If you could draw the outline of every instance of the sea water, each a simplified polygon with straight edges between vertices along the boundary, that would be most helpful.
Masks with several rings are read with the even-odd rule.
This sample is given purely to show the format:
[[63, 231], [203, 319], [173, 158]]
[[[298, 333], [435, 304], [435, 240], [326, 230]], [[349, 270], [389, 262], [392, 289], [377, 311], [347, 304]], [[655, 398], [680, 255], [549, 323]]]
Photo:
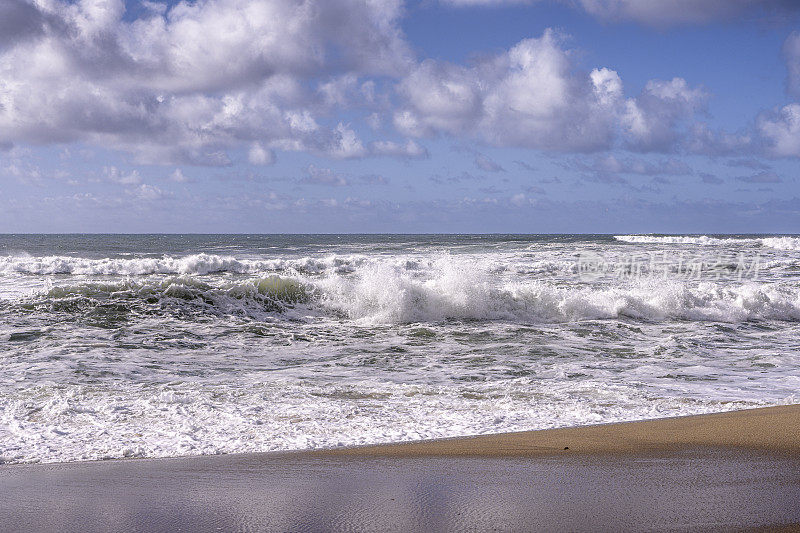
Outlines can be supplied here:
[[151, 457], [317, 448], [558, 427], [691, 414], [797, 402], [800, 385], [800, 237], [777, 235], [110, 235], [4, 235], [0, 243], [0, 462], [53, 462], [125, 457]]

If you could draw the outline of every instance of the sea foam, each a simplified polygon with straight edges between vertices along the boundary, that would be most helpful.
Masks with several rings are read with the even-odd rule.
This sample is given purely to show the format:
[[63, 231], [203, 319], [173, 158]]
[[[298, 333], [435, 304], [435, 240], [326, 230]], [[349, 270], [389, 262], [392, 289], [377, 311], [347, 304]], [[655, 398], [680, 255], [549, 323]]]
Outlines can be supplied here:
[[424, 270], [401, 262], [377, 262], [343, 274], [331, 269], [323, 275], [272, 275], [231, 280], [188, 276], [66, 283], [20, 301], [16, 304], [44, 310], [89, 314], [114, 302], [133, 314], [194, 313], [214, 315], [231, 314], [258, 317], [271, 313], [279, 314], [301, 304], [306, 312], [316, 315], [344, 316], [363, 323], [394, 324], [456, 320], [482, 320], [527, 323], [542, 323], [621, 318], [648, 321], [674, 319], [683, 320], [737, 322], [752, 320], [800, 321], [800, 287], [794, 284], [752, 281], [717, 283], [713, 281], [687, 281], [676, 279], [647, 278], [592, 285], [535, 279], [503, 279], [471, 261], [446, 256], [429, 263]]
[[97, 259], [62, 256], [49, 256], [37, 257], [25, 255], [0, 256], [0, 273], [14, 273], [40, 275], [64, 274], [71, 275], [139, 276], [157, 274], [202, 275], [227, 272], [234, 273], [251, 273], [279, 271], [288, 269], [311, 273], [332, 269], [347, 272], [351, 267], [351, 259], [333, 256], [318, 258], [306, 257], [294, 259], [276, 259], [250, 260], [212, 254], [201, 253], [182, 257], [166, 256], [158, 258], [101, 258]]
[[691, 244], [696, 245], [719, 246], [727, 245], [732, 246], [760, 246], [782, 250], [800, 250], [800, 237], [783, 236], [779, 237], [753, 238], [742, 237], [738, 238], [722, 238], [703, 235], [665, 235], [661, 236], [653, 235], [618, 235], [614, 237], [618, 241], [636, 244]]
[[[409, 237], [143, 236], [23, 238], [37, 256], [21, 253], [0, 257], [0, 462], [40, 462], [304, 449], [555, 427], [688, 414], [796, 402], [800, 383], [796, 343], [800, 319], [800, 261], [796, 237], [724, 238], [717, 236], [681, 236], [675, 241], [634, 242], [659, 236], [631, 236], [630, 243], [604, 236], [458, 237]], [[737, 276], [741, 252], [749, 259], [762, 257], [757, 267]], [[615, 268], [585, 275], [586, 260]], [[6, 250], [25, 250], [14, 237]], [[710, 268], [686, 269], [695, 261]]]
[[439, 321], [455, 319], [478, 320], [501, 320], [517, 322], [564, 322], [580, 320], [623, 318], [648, 321], [669, 319], [734, 322], [765, 319], [794, 321], [800, 319], [800, 288], [794, 285], [752, 282], [723, 285], [711, 282], [695, 283], [675, 280], [647, 279], [609, 286], [568, 285], [536, 280], [503, 282], [469, 265], [443, 260], [429, 277], [420, 278], [386, 266], [373, 268], [352, 277], [331, 276], [315, 283], [325, 305], [340, 310], [352, 318], [380, 323], [401, 323]]

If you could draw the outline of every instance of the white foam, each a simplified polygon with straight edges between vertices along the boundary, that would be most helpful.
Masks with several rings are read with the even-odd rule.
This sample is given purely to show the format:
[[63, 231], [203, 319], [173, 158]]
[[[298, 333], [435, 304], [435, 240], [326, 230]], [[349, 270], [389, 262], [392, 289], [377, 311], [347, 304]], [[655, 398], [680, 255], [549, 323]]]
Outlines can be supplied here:
[[760, 238], [721, 238], [702, 235], [667, 235], [663, 236], [649, 235], [619, 235], [614, 237], [617, 241], [639, 244], [685, 244], [715, 246], [729, 245], [734, 246], [750, 246], [757, 245], [782, 250], [800, 250], [800, 238], [787, 236]]
[[[156, 302], [178, 312], [183, 309], [214, 314], [239, 314], [255, 318], [281, 312], [300, 302], [313, 314], [344, 315], [353, 320], [376, 324], [398, 324], [418, 322], [438, 322], [455, 319], [543, 323], [622, 318], [650, 321], [669, 320], [740, 322], [751, 320], [800, 321], [800, 287], [795, 283], [750, 281], [698, 281], [661, 278], [618, 279], [602, 284], [580, 284], [574, 276], [569, 282], [536, 277], [521, 279], [512, 271], [505, 278], [499, 275], [491, 262], [480, 262], [471, 257], [441, 255], [412, 264], [407, 260], [371, 261], [342, 273], [337, 267], [316, 275], [295, 273], [288, 276], [202, 278], [190, 276], [143, 278], [109, 282], [76, 282], [61, 284], [33, 297], [20, 300], [44, 303], [73, 298], [87, 299], [84, 310], [103, 305], [110, 299], [118, 300], [136, 310]], [[222, 263], [194, 260], [188, 264], [197, 272]]]
[[687, 236], [681, 235], [668, 235], [664, 236], [646, 235], [619, 235], [614, 237], [618, 241], [641, 244], [684, 244], [707, 245], [751, 245], [760, 241], [758, 239], [740, 238], [719, 238], [702, 235], [691, 235]]
[[623, 317], [646, 320], [682, 319], [686, 320], [738, 322], [755, 319], [800, 320], [800, 288], [795, 285], [752, 282], [738, 284], [705, 282], [696, 283], [655, 279], [625, 282], [615, 286], [566, 285], [543, 281], [500, 281], [471, 262], [445, 258], [438, 260], [426, 277], [413, 276], [389, 265], [378, 265], [358, 271], [354, 277], [330, 276], [316, 282], [326, 305], [345, 313], [352, 318], [380, 323], [430, 322], [452, 319], [499, 320], [526, 322], [563, 322], [581, 320], [619, 318]]
[[634, 387], [589, 380], [558, 384], [517, 380], [472, 385], [467, 387], [406, 385], [371, 380], [355, 385], [301, 385], [295, 382], [273, 381], [262, 385], [237, 382], [235, 387], [184, 384], [139, 386], [121, 384], [112, 390], [97, 386], [39, 387], [34, 393], [20, 392], [16, 398], [0, 398], [4, 423], [0, 428], [1, 461], [9, 463], [56, 462], [131, 457], [151, 457], [309, 449], [381, 443], [623, 421], [753, 407], [768, 402], [683, 400], [675, 398], [649, 399]]
[[771, 237], [761, 239], [762, 244], [767, 247], [782, 250], [800, 250], [800, 238], [796, 237]]
[[249, 274], [291, 270], [308, 273], [315, 273], [331, 270], [342, 272], [351, 271], [363, 258], [352, 256], [303, 257], [292, 259], [281, 258], [257, 260], [239, 259], [229, 256], [201, 253], [182, 257], [166, 256], [159, 258], [106, 258], [94, 259], [64, 256], [45, 256], [37, 257], [26, 255], [0, 256], [0, 273], [15, 273], [41, 275], [66, 274], [87, 276], [98, 275], [138, 276], [159, 274], [196, 275], [204, 275], [224, 272]]

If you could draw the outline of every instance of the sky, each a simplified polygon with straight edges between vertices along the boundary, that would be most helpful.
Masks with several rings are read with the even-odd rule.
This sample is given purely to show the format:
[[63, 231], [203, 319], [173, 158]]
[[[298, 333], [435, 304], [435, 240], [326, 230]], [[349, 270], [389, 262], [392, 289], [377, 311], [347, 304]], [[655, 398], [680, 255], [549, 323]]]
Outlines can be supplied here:
[[26, 233], [800, 233], [800, 2], [793, 0], [345, 0], [1, 0], [0, 5], [0, 233]]

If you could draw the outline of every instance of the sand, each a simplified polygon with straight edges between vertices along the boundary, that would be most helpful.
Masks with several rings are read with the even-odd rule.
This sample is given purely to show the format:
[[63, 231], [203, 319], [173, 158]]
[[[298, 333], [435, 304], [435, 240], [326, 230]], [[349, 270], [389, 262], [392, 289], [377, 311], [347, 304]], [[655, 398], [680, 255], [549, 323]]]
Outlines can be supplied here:
[[0, 468], [0, 526], [3, 531], [643, 531], [800, 531], [800, 405], [729, 413], [631, 423], [327, 451], [107, 461], [45, 465], [6, 465]]
[[531, 431], [374, 446], [357, 447], [317, 452], [318, 454], [401, 456], [457, 455], [494, 457], [501, 456], [527, 456], [585, 454], [636, 454], [666, 452], [695, 447], [739, 448], [794, 455], [800, 454], [800, 404], [701, 415], [536, 431]]

